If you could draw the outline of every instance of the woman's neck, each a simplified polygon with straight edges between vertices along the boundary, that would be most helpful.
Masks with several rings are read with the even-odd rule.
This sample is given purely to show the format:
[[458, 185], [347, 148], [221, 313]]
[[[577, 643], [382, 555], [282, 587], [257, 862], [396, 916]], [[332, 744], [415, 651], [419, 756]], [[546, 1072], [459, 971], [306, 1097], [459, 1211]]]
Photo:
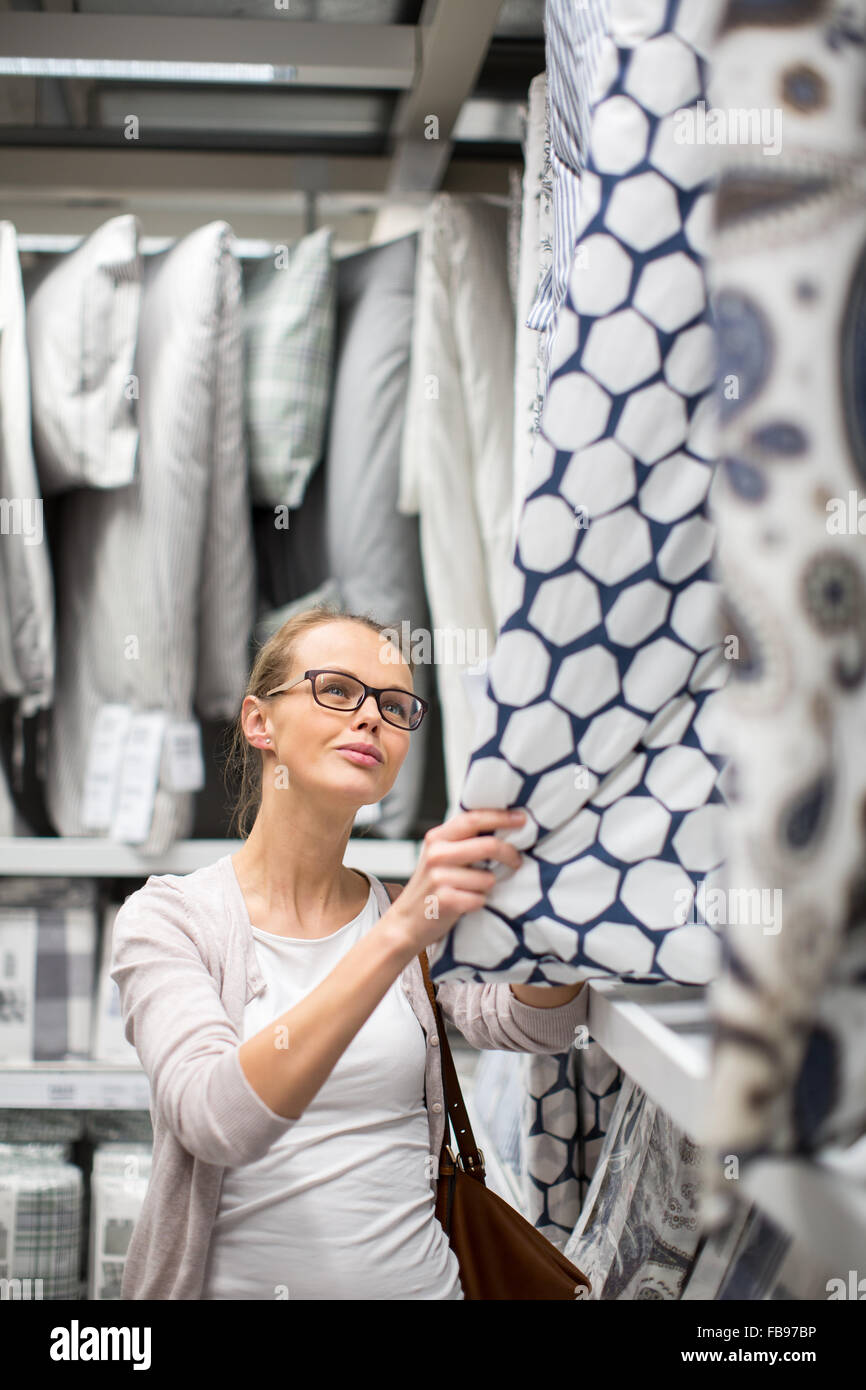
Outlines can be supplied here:
[[283, 920], [290, 924], [302, 924], [311, 936], [348, 913], [346, 921], [358, 911], [357, 902], [363, 886], [357, 874], [342, 865], [352, 821], [343, 826], [331, 816], [323, 823], [317, 824], [315, 816], [278, 820], [263, 806], [245, 843], [231, 858], [253, 921], [257, 925]]

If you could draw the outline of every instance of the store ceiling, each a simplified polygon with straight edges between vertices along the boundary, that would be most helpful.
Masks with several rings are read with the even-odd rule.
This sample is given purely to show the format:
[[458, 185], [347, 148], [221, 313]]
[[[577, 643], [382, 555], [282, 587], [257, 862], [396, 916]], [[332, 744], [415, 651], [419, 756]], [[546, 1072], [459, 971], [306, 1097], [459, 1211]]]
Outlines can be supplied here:
[[[285, 240], [327, 219], [347, 245], [364, 240], [383, 205], [429, 198], [438, 188], [504, 197], [513, 171], [521, 166], [521, 111], [531, 79], [544, 68], [544, 0], [0, 0], [0, 206], [22, 233], [38, 238], [87, 234], [102, 216], [132, 211], [154, 237], [177, 235], [208, 217], [229, 217], [240, 237]], [[430, 114], [439, 122], [434, 140], [427, 131]]]
[[[365, 85], [360, 49], [358, 71], [350, 76], [354, 86], [324, 85], [246, 86], [217, 82], [111, 80], [0, 75], [0, 146], [71, 146], [85, 148], [116, 145], [124, 117], [135, 112], [140, 122], [138, 149], [272, 150], [281, 152], [386, 155], [394, 149], [403, 93], [396, 87]], [[415, 27], [435, 16], [436, 4], [413, 0], [0, 0], [0, 10], [25, 15], [92, 16], [146, 18], [151, 32], [158, 35], [161, 21], [191, 20], [213, 33], [216, 21], [271, 22], [291, 32], [291, 25], [333, 26], [335, 36], [343, 26], [404, 26]], [[520, 149], [519, 107], [532, 77], [544, 67], [543, 0], [502, 0], [489, 37], [485, 35], [478, 70], [452, 130], [453, 158], [513, 159]], [[468, 15], [480, 0], [462, 0], [463, 15]], [[330, 33], [322, 30], [326, 50]]]

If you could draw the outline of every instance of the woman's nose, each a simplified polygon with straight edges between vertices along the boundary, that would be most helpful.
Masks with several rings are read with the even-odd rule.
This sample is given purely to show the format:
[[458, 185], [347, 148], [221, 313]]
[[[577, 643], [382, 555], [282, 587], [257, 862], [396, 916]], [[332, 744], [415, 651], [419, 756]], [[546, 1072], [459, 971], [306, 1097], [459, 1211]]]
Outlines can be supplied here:
[[[355, 712], [356, 720], [363, 719], [372, 716], [375, 722], [379, 722], [380, 714], [376, 698], [373, 694], [369, 694]], [[372, 711], [368, 709], [368, 705], [372, 705]]]

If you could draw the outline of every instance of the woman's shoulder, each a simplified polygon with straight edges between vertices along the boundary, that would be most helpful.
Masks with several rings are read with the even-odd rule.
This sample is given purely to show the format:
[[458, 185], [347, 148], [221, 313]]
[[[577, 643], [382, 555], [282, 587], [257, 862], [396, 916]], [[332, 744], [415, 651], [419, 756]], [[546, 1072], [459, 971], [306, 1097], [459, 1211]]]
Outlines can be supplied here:
[[118, 911], [117, 918], [125, 921], [140, 914], [155, 914], [164, 919], [174, 920], [178, 925], [192, 924], [204, 914], [213, 920], [214, 912], [224, 900], [221, 862], [217, 861], [185, 874], [170, 873], [149, 875], [143, 885], [128, 896]]

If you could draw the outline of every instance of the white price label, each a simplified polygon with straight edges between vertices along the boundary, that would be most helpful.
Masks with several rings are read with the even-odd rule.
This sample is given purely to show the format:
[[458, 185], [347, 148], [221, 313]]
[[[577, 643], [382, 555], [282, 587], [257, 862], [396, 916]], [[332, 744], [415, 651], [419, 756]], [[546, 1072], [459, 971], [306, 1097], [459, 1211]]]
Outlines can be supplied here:
[[201, 790], [205, 784], [205, 772], [202, 751], [200, 726], [196, 720], [170, 722], [166, 732], [166, 750], [168, 786], [178, 792]]
[[123, 753], [132, 716], [131, 706], [108, 703], [99, 709], [93, 729], [85, 772], [82, 815], [84, 827], [93, 830], [106, 830], [110, 827], [115, 810]]
[[167, 719], [165, 711], [151, 711], [133, 715], [126, 741], [120, 772], [120, 784], [115, 814], [112, 822], [110, 836], [112, 840], [135, 844], [146, 840], [150, 829], [159, 774], [163, 740]]

